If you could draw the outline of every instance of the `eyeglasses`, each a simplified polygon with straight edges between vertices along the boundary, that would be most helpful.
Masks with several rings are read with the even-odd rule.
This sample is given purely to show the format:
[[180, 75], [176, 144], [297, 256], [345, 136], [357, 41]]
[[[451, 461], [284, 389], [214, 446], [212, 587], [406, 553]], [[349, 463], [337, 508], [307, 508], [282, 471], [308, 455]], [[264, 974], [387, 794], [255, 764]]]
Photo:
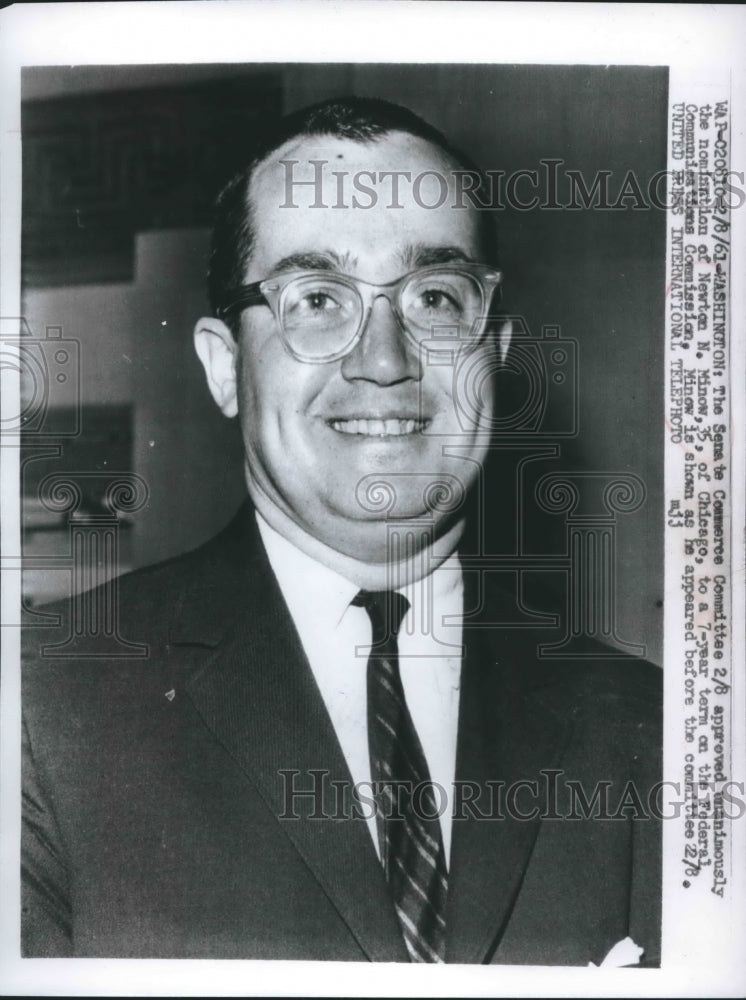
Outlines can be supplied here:
[[293, 357], [302, 362], [319, 363], [335, 361], [350, 353], [363, 335], [374, 301], [381, 296], [387, 299], [401, 327], [417, 346], [430, 337], [458, 338], [473, 346], [481, 340], [485, 332], [491, 300], [502, 279], [502, 272], [484, 264], [466, 263], [428, 266], [408, 273], [395, 281], [379, 285], [332, 271], [317, 270], [291, 273], [231, 289], [224, 294], [217, 311], [218, 317], [225, 319], [249, 306], [264, 304], [272, 310], [286, 348]]

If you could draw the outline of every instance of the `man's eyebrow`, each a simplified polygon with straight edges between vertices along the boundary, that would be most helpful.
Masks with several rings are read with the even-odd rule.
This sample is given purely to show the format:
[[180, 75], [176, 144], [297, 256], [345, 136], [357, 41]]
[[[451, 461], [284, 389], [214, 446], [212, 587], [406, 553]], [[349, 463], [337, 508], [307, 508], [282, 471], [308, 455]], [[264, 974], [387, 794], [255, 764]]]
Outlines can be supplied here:
[[297, 252], [282, 258], [272, 266], [270, 273], [274, 275], [300, 270], [324, 270], [345, 271], [352, 263], [349, 254], [340, 255], [332, 250], [325, 250], [320, 252], [312, 251]]
[[[358, 260], [348, 252], [340, 254], [330, 248], [322, 251], [299, 251], [286, 256], [277, 261], [270, 269], [269, 276], [296, 271], [317, 270], [351, 273]], [[444, 264], [454, 262], [471, 262], [475, 259], [462, 248], [454, 245], [429, 245], [418, 243], [407, 246], [398, 254], [405, 271], [437, 264]]]
[[462, 248], [454, 245], [433, 246], [422, 244], [415, 244], [406, 248], [401, 255], [404, 266], [410, 269], [438, 264], [444, 264], [454, 262], [473, 262], [473, 257]]

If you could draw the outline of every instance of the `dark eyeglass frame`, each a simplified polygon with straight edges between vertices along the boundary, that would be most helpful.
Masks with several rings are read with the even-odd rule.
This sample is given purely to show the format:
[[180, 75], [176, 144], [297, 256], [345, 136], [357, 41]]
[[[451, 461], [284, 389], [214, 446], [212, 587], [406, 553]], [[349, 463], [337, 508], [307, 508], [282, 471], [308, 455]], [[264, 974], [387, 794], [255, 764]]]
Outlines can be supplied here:
[[[409, 330], [400, 307], [401, 296], [406, 285], [415, 277], [448, 273], [464, 274], [475, 280], [483, 294], [479, 312], [482, 326], [469, 340], [475, 345], [481, 341], [487, 326], [489, 307], [502, 282], [504, 272], [487, 264], [471, 262], [455, 262], [424, 267], [410, 271], [392, 282], [377, 284], [332, 270], [315, 270], [293, 271], [229, 289], [222, 296], [216, 311], [217, 317], [224, 320], [250, 306], [266, 305], [271, 309], [286, 351], [297, 360], [307, 363], [326, 363], [340, 359], [352, 351], [360, 340], [367, 325], [373, 303], [379, 296], [387, 299], [401, 327], [418, 347], [420, 342]], [[357, 329], [343, 349], [321, 357], [302, 355], [291, 345], [281, 319], [281, 297], [287, 286], [297, 280], [316, 276], [323, 280], [334, 279], [352, 289], [360, 301], [360, 321]]]

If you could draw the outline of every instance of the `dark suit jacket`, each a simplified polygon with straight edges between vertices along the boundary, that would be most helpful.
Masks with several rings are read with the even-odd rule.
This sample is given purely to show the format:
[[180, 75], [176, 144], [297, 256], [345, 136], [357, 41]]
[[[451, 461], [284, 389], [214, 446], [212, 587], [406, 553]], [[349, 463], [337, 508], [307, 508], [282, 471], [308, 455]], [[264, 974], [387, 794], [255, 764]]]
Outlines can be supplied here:
[[[71, 660], [38, 655], [39, 646], [56, 640], [51, 630], [31, 630], [24, 674], [24, 954], [31, 956], [274, 958], [407, 961], [390, 897], [364, 820], [342, 819], [331, 782], [352, 780], [247, 506], [218, 538], [188, 555], [128, 576], [120, 582], [120, 634], [150, 647], [145, 659]], [[447, 919], [447, 961], [588, 965], [628, 934], [646, 951], [646, 964], [657, 963], [660, 928], [660, 828], [654, 818], [639, 818], [639, 808], [618, 809], [627, 781], [633, 781], [644, 805], [660, 771], [659, 670], [636, 660], [541, 661], [535, 648], [547, 635], [477, 625], [499, 620], [499, 596], [492, 595], [465, 635], [457, 768], [465, 800], [483, 796], [454, 820]], [[299, 819], [288, 818], [288, 776], [279, 772], [297, 770], [296, 787], [311, 787], [310, 769], [327, 771], [324, 806], [336, 819], [311, 818], [318, 804], [309, 797], [295, 799]], [[599, 782], [609, 782], [607, 817], [585, 819], [576, 800], [575, 819], [565, 780], [580, 782], [587, 800]], [[532, 786], [514, 787], [519, 780], [538, 781], [540, 811], [564, 818], [519, 818], [538, 804]], [[517, 793], [514, 809], [496, 793], [500, 782]], [[540, 791], [557, 781], [554, 807]]]

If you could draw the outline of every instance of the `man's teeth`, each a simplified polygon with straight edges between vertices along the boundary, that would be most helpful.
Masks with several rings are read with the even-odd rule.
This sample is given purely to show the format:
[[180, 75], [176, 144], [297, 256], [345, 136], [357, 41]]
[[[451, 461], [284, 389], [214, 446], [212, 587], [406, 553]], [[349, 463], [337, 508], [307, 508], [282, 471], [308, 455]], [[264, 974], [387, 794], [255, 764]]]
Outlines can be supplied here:
[[426, 421], [421, 420], [393, 418], [384, 420], [376, 419], [335, 420], [330, 423], [333, 429], [342, 433], [369, 436], [402, 436], [420, 432], [424, 429]]

